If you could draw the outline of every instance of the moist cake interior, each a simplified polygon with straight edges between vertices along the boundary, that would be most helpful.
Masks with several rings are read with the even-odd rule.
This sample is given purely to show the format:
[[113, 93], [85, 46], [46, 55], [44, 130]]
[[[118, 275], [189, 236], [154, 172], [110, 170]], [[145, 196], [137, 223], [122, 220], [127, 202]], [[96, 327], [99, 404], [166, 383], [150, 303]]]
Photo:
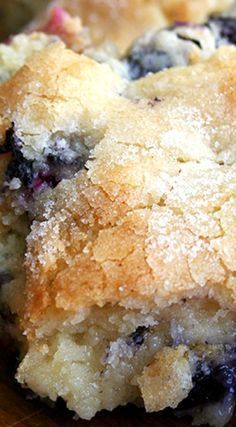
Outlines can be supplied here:
[[63, 313], [58, 313], [58, 318], [50, 319], [50, 315], [45, 314], [44, 323], [37, 329], [37, 336], [18, 370], [17, 379], [41, 396], [56, 400], [59, 396], [65, 399], [69, 408], [80, 414], [82, 418], [89, 419], [102, 409], [112, 410], [117, 406], [133, 402], [141, 406], [143, 398], [147, 411], [160, 410], [169, 407], [194, 415], [196, 422], [209, 422], [221, 427], [231, 418], [234, 408], [236, 380], [235, 360], [236, 356], [235, 337], [235, 317], [230, 311], [221, 309], [214, 301], [201, 302], [197, 300], [185, 301], [175, 304], [160, 313], [126, 310], [118, 306], [94, 307], [74, 316], [63, 318]]

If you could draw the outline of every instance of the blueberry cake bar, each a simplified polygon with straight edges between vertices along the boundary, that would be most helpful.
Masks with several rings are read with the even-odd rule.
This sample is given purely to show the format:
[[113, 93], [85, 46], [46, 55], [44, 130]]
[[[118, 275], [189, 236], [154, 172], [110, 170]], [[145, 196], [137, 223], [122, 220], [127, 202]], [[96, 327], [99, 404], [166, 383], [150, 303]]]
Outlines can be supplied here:
[[[84, 54], [76, 53], [57, 30], [54, 35], [41, 32], [16, 36], [9, 45], [0, 45], [0, 131], [1, 135], [0, 158], [1, 197], [0, 202], [0, 291], [2, 318], [0, 325], [5, 334], [11, 334], [19, 343], [21, 358], [16, 377], [20, 384], [55, 402], [60, 396], [79, 417], [91, 419], [98, 411], [132, 403], [143, 406], [150, 412], [171, 408], [179, 415], [191, 415], [195, 425], [207, 424], [217, 427], [224, 427], [233, 415], [236, 398], [236, 343], [235, 336], [236, 314], [236, 93], [236, 18], [216, 16], [211, 18], [204, 24], [176, 24], [161, 30], [150, 30], [112, 61], [107, 52], [96, 61], [92, 38], [90, 48], [83, 47]], [[167, 8], [180, 2], [158, 2]], [[192, 8], [195, 2], [181, 2]], [[212, 6], [220, 2], [203, 2]]]

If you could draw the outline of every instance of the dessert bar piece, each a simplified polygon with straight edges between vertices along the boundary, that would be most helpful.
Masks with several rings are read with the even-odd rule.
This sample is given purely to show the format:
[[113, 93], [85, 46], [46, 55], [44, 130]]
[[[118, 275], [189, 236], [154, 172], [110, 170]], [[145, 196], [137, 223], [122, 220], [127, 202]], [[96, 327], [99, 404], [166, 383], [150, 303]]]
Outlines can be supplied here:
[[[17, 373], [18, 380], [41, 396], [56, 400], [60, 395], [79, 416], [89, 419], [98, 411], [142, 400], [147, 410], [156, 411], [169, 407], [190, 410], [204, 421], [213, 420], [220, 408], [223, 424], [232, 414], [235, 396], [235, 195], [236, 187], [235, 150], [235, 82], [236, 49], [232, 46], [222, 47], [209, 59], [190, 66], [173, 68], [130, 83], [122, 79], [106, 65], [67, 50], [60, 44], [53, 44], [40, 52], [0, 88], [1, 110], [2, 153], [7, 157], [4, 182], [4, 203], [10, 206], [12, 216], [31, 223], [26, 242], [25, 272], [26, 276], [25, 305], [18, 310], [13, 282], [5, 288], [4, 299], [19, 314], [21, 326], [26, 338], [26, 350]], [[215, 381], [220, 392], [213, 394]]]
[[1, 187], [0, 210], [0, 297], [2, 318], [0, 328], [19, 342], [20, 360], [16, 378], [23, 387], [28, 387], [41, 397], [56, 401], [60, 396], [79, 417], [91, 419], [98, 411], [132, 403], [143, 406], [150, 412], [171, 408], [179, 415], [191, 415], [196, 425], [209, 424], [216, 427], [223, 427], [233, 415], [236, 396], [236, 123], [236, 75], [235, 18], [216, 17], [203, 24], [176, 24], [164, 30], [148, 31], [117, 59], [116, 65], [97, 61], [85, 54], [79, 54], [68, 48], [57, 35], [38, 33], [18, 36], [5, 48], [9, 59], [4, 59], [4, 46], [0, 47], [2, 83], [0, 87], [0, 179]]

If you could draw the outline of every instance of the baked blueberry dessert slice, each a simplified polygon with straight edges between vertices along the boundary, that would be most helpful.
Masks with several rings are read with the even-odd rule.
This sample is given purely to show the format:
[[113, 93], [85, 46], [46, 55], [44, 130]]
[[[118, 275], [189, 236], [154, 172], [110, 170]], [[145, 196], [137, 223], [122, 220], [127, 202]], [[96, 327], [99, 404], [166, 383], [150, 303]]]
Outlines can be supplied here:
[[[235, 292], [236, 252], [236, 124], [235, 71], [236, 67], [235, 22], [234, 18], [213, 18], [204, 25], [176, 25], [166, 30], [149, 32], [132, 47], [121, 65], [126, 65], [129, 75], [125, 78], [109, 66], [65, 48], [58, 38], [65, 35], [65, 14], [56, 37], [52, 28], [56, 20], [53, 14], [49, 25], [41, 29], [51, 34], [36, 33], [17, 37], [5, 48], [9, 59], [4, 58], [4, 45], [0, 49], [3, 60], [0, 94], [0, 178], [1, 188], [0, 211], [0, 296], [2, 316], [0, 328], [18, 340], [21, 358], [16, 377], [20, 384], [53, 401], [60, 397], [80, 418], [91, 419], [98, 411], [132, 403], [144, 406], [148, 412], [172, 408], [178, 416], [189, 414], [196, 425], [207, 424], [224, 427], [233, 415], [236, 396]], [[228, 7], [230, 2], [198, 2], [203, 13]], [[159, 1], [171, 21], [171, 5], [183, 13], [179, 3]], [[194, 14], [193, 2], [187, 0], [184, 11]], [[134, 12], [130, 1], [122, 12]], [[104, 1], [104, 10], [110, 10], [111, 3]], [[85, 10], [82, 1], [77, 3], [82, 14]], [[114, 2], [111, 10], [118, 10], [118, 3]], [[10, 59], [17, 58], [12, 68]]]
[[[4, 269], [1, 290], [2, 303], [8, 306], [17, 318], [18, 332], [26, 338], [21, 350], [21, 360], [16, 377], [21, 384], [28, 387], [41, 397], [48, 397], [54, 401], [59, 397], [64, 399], [68, 407], [82, 418], [91, 419], [98, 411], [132, 403], [144, 405], [147, 411], [158, 411], [171, 407], [179, 414], [191, 413], [196, 424], [205, 423], [218, 427], [225, 425], [233, 414], [235, 402], [235, 269], [236, 217], [235, 82], [236, 48], [232, 45], [219, 47], [207, 58], [194, 64], [164, 70], [133, 81], [123, 79], [108, 66], [73, 52], [60, 43], [53, 43], [35, 55], [12, 77], [0, 86], [2, 183], [1, 222], [5, 228], [21, 230], [23, 246], [20, 253], [25, 253], [21, 284], [3, 279], [11, 269]], [[15, 251], [13, 242], [10, 251]]]

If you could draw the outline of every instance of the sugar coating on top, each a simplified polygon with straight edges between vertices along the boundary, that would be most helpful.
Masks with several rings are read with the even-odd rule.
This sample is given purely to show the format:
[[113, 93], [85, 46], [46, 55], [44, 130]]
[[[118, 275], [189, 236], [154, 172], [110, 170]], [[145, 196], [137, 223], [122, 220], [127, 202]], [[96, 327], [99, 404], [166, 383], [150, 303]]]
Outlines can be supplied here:
[[61, 133], [67, 138], [74, 134], [90, 149], [90, 157], [84, 168], [70, 180], [64, 180], [55, 188], [40, 195], [33, 208], [34, 221], [27, 242], [26, 266], [27, 278], [27, 318], [36, 323], [45, 309], [77, 311], [79, 307], [100, 306], [110, 303], [143, 310], [165, 306], [186, 297], [213, 297], [223, 305], [230, 305], [235, 303], [236, 182], [235, 119], [236, 108], [235, 85], [236, 48], [222, 47], [207, 61], [188, 67], [176, 67], [131, 83], [123, 80], [106, 65], [101, 65], [90, 59], [67, 50], [59, 43], [45, 49], [31, 60], [10, 80], [0, 87], [1, 130], [3, 137], [7, 127], [14, 122], [16, 132], [23, 142], [23, 150], [26, 158], [40, 158], [46, 147], [51, 144], [52, 136]]

